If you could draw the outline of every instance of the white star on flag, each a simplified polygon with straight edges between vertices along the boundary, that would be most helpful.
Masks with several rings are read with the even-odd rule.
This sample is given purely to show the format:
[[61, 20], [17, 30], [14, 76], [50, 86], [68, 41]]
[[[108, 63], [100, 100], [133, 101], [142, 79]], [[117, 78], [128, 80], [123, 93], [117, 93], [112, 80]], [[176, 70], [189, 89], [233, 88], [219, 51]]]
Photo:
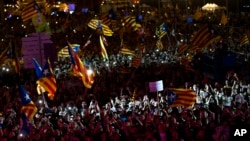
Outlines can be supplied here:
[[29, 97], [26, 93], [25, 98], [25, 100], [29, 100]]
[[44, 69], [44, 72], [43, 72], [45, 76], [49, 74], [48, 69]]

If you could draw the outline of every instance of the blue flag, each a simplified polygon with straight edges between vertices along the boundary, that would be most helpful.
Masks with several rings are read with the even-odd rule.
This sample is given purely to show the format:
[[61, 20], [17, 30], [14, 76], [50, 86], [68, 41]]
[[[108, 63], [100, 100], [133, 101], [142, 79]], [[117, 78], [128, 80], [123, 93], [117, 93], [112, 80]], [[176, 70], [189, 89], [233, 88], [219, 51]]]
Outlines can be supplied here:
[[28, 104], [32, 101], [29, 96], [27, 92], [24, 87], [20, 85], [19, 88], [20, 96], [23, 107], [24, 106]]
[[42, 69], [38, 62], [37, 62], [35, 58], [33, 58], [33, 61], [36, 75], [37, 79], [40, 79], [42, 76]]
[[43, 68], [41, 73], [43, 77], [49, 77], [53, 75], [53, 73], [51, 67], [48, 60], [47, 62], [46, 60], [46, 62]]

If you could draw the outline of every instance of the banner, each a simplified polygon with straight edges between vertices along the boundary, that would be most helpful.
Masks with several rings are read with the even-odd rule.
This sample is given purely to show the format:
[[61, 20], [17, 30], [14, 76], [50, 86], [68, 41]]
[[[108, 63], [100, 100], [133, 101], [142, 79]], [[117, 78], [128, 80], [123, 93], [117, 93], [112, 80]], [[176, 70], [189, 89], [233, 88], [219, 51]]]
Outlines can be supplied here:
[[154, 92], [163, 91], [163, 81], [161, 80], [153, 82], [149, 82], [149, 86], [150, 92]]

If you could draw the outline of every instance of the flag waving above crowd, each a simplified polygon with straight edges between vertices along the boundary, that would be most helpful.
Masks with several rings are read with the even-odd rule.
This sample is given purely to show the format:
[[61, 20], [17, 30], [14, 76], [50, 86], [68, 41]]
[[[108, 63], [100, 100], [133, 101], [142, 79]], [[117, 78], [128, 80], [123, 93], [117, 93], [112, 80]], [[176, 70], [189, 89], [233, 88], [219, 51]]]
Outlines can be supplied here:
[[91, 88], [93, 83], [94, 83], [94, 75], [93, 73], [89, 73], [88, 69], [87, 68], [83, 63], [77, 53], [75, 52], [74, 51], [70, 45], [69, 43], [68, 49], [70, 57], [72, 68], [75, 75], [81, 78], [83, 83], [86, 88]]
[[50, 63], [49, 58], [46, 62], [43, 68], [41, 69], [40, 65], [38, 63], [35, 59], [33, 59], [34, 65], [35, 70], [37, 78], [37, 84], [43, 88], [48, 94], [48, 98], [51, 100], [53, 100], [56, 92], [57, 87], [56, 83], [56, 79]]
[[21, 112], [24, 113], [27, 118], [31, 121], [33, 120], [33, 118], [37, 111], [37, 108], [33, 101], [31, 99], [28, 93], [24, 87], [25, 86], [19, 85], [19, 91], [22, 104]]

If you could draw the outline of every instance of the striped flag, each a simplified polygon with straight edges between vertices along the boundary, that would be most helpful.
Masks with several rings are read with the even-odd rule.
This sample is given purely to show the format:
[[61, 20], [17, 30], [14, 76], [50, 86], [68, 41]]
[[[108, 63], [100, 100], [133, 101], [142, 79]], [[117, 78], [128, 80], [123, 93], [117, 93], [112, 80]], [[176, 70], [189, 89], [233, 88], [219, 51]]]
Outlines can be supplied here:
[[156, 47], [161, 50], [162, 48], [163, 50], [163, 45], [161, 39], [158, 39], [156, 43]]
[[178, 48], [177, 53], [178, 57], [179, 56], [184, 54], [185, 52], [189, 47], [189, 45], [187, 44], [183, 44]]
[[28, 5], [25, 5], [25, 7], [22, 11], [21, 17], [23, 21], [23, 22], [27, 21], [35, 16], [39, 13], [40, 9], [38, 5], [35, 1], [31, 1], [26, 4]]
[[109, 17], [109, 13], [105, 13], [100, 16], [100, 21], [101, 19], [102, 24], [104, 24], [108, 26], [112, 25], [111, 24], [111, 19]]
[[138, 68], [140, 66], [142, 58], [141, 57], [137, 57], [135, 55], [132, 59], [131, 64], [132, 67]]
[[193, 106], [196, 101], [196, 94], [193, 90], [180, 88], [169, 88], [168, 92], [167, 90], [168, 98], [168, 103], [171, 107], [182, 106], [189, 108]]
[[33, 120], [33, 118], [37, 111], [37, 108], [33, 101], [30, 99], [29, 95], [25, 89], [22, 85], [19, 85], [19, 90], [20, 96], [22, 103], [22, 105], [21, 112], [24, 113], [27, 118], [31, 121]]
[[201, 49], [205, 47], [211, 43], [213, 41], [217, 39], [218, 39], [222, 38], [220, 36], [215, 34], [215, 30], [210, 26], [206, 24], [207, 25], [202, 26], [197, 32], [191, 40], [192, 41], [190, 41], [193, 46], [192, 49], [193, 50]]
[[87, 68], [82, 62], [77, 53], [73, 51], [73, 49], [69, 46], [68, 45], [68, 49], [70, 56], [70, 61], [71, 59], [72, 68], [75, 75], [76, 73], [76, 76], [81, 77], [83, 83], [86, 88], [91, 88], [93, 83], [94, 83], [94, 74], [88, 74], [88, 70]]
[[124, 17], [121, 21], [124, 26], [128, 29], [133, 29], [131, 30], [136, 31], [140, 29], [141, 28], [141, 24], [136, 23], [136, 18], [133, 16], [128, 16]]
[[[69, 57], [68, 47], [67, 46], [63, 48], [58, 52], [58, 56], [61, 57]], [[70, 45], [76, 53], [77, 51], [78, 53], [78, 51], [80, 47], [80, 45], [78, 44], [72, 44]]]
[[115, 13], [113, 13], [109, 11], [109, 12], [104, 13], [100, 16], [99, 20], [100, 19], [102, 24], [104, 24], [108, 26], [111, 26], [113, 20], [115, 19], [114, 14]]
[[135, 51], [133, 51], [127, 48], [123, 47], [122, 49], [121, 47], [120, 53], [123, 54], [130, 55], [134, 55], [135, 53]]
[[100, 29], [102, 31], [103, 35], [108, 36], [112, 36], [113, 35], [113, 31], [106, 25], [101, 23], [101, 21], [96, 19], [92, 19], [88, 24], [89, 27], [95, 30]]
[[167, 34], [167, 28], [165, 23], [162, 23], [156, 30], [155, 32], [156, 36], [160, 39]]
[[101, 34], [99, 38], [100, 42], [101, 50], [101, 54], [104, 60], [108, 60], [108, 55], [104, 44], [106, 43], [103, 42], [103, 38]]
[[250, 42], [246, 34], [245, 34], [240, 41], [240, 46], [242, 46], [248, 44]]
[[50, 63], [49, 59], [48, 59], [43, 68], [41, 74], [42, 72], [42, 76], [41, 78], [37, 80], [37, 84], [44, 88], [44, 90], [48, 92], [48, 98], [51, 100], [53, 100], [57, 89], [56, 81], [55, 76]]

